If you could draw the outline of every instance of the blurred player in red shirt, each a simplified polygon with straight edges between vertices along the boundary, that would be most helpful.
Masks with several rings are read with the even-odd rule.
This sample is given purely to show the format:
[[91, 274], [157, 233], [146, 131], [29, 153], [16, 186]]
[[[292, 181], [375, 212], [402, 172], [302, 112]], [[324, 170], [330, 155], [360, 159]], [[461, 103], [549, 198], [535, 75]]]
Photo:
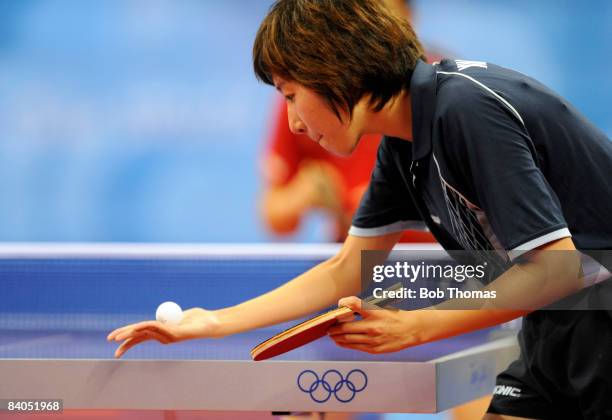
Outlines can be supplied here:
[[[303, 217], [313, 210], [322, 210], [331, 217], [333, 230], [331, 239], [339, 242], [344, 240], [351, 224], [351, 219], [368, 184], [376, 158], [376, 153], [380, 140], [380, 136], [370, 136], [362, 141], [350, 157], [343, 157], [332, 155], [306, 136], [294, 134], [289, 129], [286, 104], [281, 97], [276, 107], [271, 134], [265, 147], [262, 165], [264, 180], [264, 189], [259, 206], [266, 225], [275, 234], [288, 235], [296, 232]], [[433, 236], [427, 232], [417, 231], [407, 231], [401, 239], [405, 242], [434, 242]], [[411, 14], [408, 1], [400, 0], [384, 0], [388, 7], [410, 20]], [[428, 54], [428, 62], [437, 61], [442, 57], [435, 54]]]

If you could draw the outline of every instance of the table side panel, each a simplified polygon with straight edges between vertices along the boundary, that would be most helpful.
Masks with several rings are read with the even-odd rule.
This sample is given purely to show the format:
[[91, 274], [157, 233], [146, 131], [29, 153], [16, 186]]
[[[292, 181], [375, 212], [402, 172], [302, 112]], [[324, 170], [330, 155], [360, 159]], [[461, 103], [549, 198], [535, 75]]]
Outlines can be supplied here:
[[[434, 412], [436, 403], [435, 380], [435, 367], [432, 363], [414, 362], [299, 362], [191, 361], [180, 360], [174, 361], [133, 360], [127, 361], [100, 360], [36, 360], [0, 359], [0, 377], [12, 379], [0, 381], [0, 395], [4, 398], [59, 398], [64, 400], [64, 409], [139, 409], [164, 410], [308, 411], [383, 412]], [[320, 386], [311, 394], [321, 401], [330, 395], [324, 403], [315, 402], [310, 394], [299, 390], [297, 379], [302, 371], [311, 370], [321, 378], [326, 371], [335, 370], [346, 378], [348, 373], [355, 369], [362, 371], [367, 377], [367, 386], [355, 394], [350, 402], [341, 402], [353, 396], [348, 386], [338, 388], [337, 397]], [[364, 383], [360, 374], [356, 373], [349, 378], [354, 384], [354, 388], [361, 388]], [[303, 386], [308, 389], [314, 382], [313, 375], [309, 373], [304, 375]], [[338, 385], [337, 375], [332, 373], [325, 377], [332, 388]]]

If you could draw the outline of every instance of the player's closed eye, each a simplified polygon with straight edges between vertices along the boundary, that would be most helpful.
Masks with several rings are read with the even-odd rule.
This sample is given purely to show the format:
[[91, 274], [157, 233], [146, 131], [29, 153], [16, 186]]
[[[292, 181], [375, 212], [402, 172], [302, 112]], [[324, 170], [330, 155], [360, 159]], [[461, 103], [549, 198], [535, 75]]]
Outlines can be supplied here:
[[289, 94], [291, 95], [285, 95], [285, 100], [289, 102], [293, 102], [295, 95], [293, 94]]

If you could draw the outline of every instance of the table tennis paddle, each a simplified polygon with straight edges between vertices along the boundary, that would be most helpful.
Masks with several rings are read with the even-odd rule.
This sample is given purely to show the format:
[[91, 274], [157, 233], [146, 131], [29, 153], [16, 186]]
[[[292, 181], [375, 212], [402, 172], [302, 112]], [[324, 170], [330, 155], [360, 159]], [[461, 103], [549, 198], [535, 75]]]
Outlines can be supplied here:
[[[253, 360], [258, 361], [265, 360], [282, 354], [318, 339], [325, 335], [330, 328], [339, 322], [338, 319], [343, 316], [351, 313], [351, 309], [347, 307], [340, 307], [324, 313], [307, 320], [279, 333], [258, 345], [251, 350], [251, 355]], [[363, 302], [371, 305], [384, 306], [393, 301], [398, 300], [395, 298], [374, 298], [373, 296], [363, 300]], [[398, 283], [384, 290], [389, 291], [395, 291], [402, 287], [402, 283]]]

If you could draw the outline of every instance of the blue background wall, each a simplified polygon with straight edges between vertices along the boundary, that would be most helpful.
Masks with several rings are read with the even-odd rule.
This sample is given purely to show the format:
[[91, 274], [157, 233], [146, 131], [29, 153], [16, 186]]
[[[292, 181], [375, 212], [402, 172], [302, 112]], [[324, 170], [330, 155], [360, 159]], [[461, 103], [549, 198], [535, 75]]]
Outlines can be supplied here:
[[[250, 55], [253, 36], [270, 3], [262, 0], [181, 0], [108, 0], [100, 2], [75, 0], [22, 0], [0, 2], [0, 241], [133, 241], [256, 242], [270, 239], [257, 218], [258, 158], [269, 121], [274, 91], [256, 81], [252, 73]], [[423, 0], [414, 2], [416, 27], [427, 44], [467, 59], [482, 59], [518, 69], [545, 82], [570, 100], [609, 135], [612, 131], [611, 105], [612, 87], [608, 69], [612, 68], [612, 1], [526, 0]], [[326, 236], [320, 215], [308, 220], [297, 240], [317, 241]]]

